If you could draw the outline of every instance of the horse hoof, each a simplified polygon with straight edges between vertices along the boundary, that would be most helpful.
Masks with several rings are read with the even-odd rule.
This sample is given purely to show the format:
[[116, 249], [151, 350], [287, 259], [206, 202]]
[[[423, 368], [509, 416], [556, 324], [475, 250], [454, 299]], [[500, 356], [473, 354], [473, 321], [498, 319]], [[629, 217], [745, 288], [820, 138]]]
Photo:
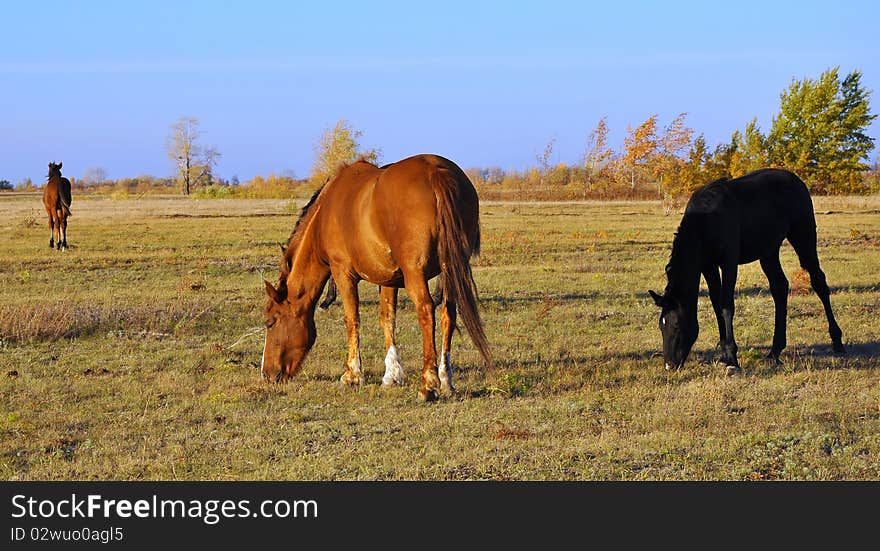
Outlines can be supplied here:
[[741, 373], [741, 369], [739, 366], [735, 365], [727, 365], [726, 368], [726, 375], [729, 376], [733, 376], [738, 374]]
[[834, 353], [838, 355], [846, 355], [847, 353], [845, 347], [841, 344], [843, 343], [834, 343], [832, 348], [833, 348]]
[[424, 402], [432, 402], [437, 401], [439, 397], [438, 393], [436, 389], [420, 389], [418, 395], [419, 401]]
[[768, 361], [772, 361], [775, 365], [782, 365], [782, 363], [779, 357], [779, 352], [775, 352], [771, 350], [765, 357]]
[[352, 388], [362, 386], [364, 382], [362, 378], [358, 377], [347, 376], [345, 373], [340, 379], [340, 384], [343, 386]]
[[382, 387], [388, 387], [403, 386], [403, 381], [398, 379], [388, 378], [383, 377], [382, 382]]

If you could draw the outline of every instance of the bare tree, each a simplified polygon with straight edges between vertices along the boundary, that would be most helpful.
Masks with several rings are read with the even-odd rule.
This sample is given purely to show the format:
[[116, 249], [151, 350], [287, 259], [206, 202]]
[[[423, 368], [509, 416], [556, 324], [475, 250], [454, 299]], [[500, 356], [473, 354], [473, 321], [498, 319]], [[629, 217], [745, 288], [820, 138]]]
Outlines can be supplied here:
[[80, 179], [84, 184], [97, 186], [107, 181], [108, 177], [107, 172], [101, 167], [88, 167], [83, 173]]
[[171, 130], [166, 142], [166, 147], [169, 157], [175, 164], [177, 171], [177, 178], [181, 182], [183, 193], [189, 196], [192, 186], [199, 184], [210, 184], [212, 176], [212, 169], [221, 155], [216, 148], [203, 146], [199, 142], [201, 135], [198, 118], [190, 117], [181, 117], [171, 126]]

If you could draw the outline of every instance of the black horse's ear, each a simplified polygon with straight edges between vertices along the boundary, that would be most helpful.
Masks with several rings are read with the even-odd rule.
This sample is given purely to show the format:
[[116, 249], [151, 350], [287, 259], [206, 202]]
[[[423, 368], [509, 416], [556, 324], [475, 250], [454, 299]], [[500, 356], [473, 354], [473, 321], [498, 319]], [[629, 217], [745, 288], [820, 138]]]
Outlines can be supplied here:
[[654, 301], [657, 306], [662, 308], [664, 306], [665, 302], [665, 301], [664, 297], [658, 294], [654, 291], [653, 290], [649, 290], [648, 292], [651, 297]]
[[287, 247], [283, 244], [279, 243], [279, 244], [282, 254], [285, 254], [287, 249]]
[[59, 162], [57, 166], [60, 170], [61, 169], [63, 165], [63, 161], [61, 162]]
[[279, 291], [275, 289], [275, 287], [268, 281], [264, 280], [265, 288], [268, 295], [273, 301], [280, 304], [283, 300]]

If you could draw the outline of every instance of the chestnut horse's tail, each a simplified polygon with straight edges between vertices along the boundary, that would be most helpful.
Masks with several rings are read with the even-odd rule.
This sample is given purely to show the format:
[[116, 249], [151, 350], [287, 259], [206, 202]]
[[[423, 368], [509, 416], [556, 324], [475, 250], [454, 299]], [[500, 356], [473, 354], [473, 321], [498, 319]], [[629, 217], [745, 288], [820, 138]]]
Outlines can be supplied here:
[[471, 255], [479, 252], [480, 244], [479, 219], [478, 209], [475, 204], [476, 220], [476, 228], [472, 235], [468, 235], [462, 219], [462, 214], [457, 207], [460, 196], [458, 180], [451, 172], [440, 170], [432, 179], [438, 206], [439, 224], [438, 245], [444, 298], [454, 303], [460, 317], [472, 340], [488, 366], [492, 367], [492, 357], [477, 306], [477, 291], [469, 262]]

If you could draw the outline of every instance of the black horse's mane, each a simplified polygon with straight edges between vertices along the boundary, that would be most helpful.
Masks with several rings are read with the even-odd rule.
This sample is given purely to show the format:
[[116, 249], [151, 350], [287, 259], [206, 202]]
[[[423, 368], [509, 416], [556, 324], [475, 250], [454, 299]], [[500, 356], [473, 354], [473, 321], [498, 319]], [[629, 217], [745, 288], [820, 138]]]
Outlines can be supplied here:
[[[675, 232], [669, 260], [665, 268], [665, 272], [667, 276], [667, 285], [666, 290], [667, 294], [677, 287], [685, 265], [700, 253], [700, 249], [702, 244], [700, 236], [702, 232], [700, 221], [704, 218], [699, 214], [704, 208], [718, 203], [712, 193], [712, 197], [707, 197], [706, 205], [697, 205], [697, 212], [686, 212]], [[692, 205], [694, 196], [689, 204], [688, 209]]]

